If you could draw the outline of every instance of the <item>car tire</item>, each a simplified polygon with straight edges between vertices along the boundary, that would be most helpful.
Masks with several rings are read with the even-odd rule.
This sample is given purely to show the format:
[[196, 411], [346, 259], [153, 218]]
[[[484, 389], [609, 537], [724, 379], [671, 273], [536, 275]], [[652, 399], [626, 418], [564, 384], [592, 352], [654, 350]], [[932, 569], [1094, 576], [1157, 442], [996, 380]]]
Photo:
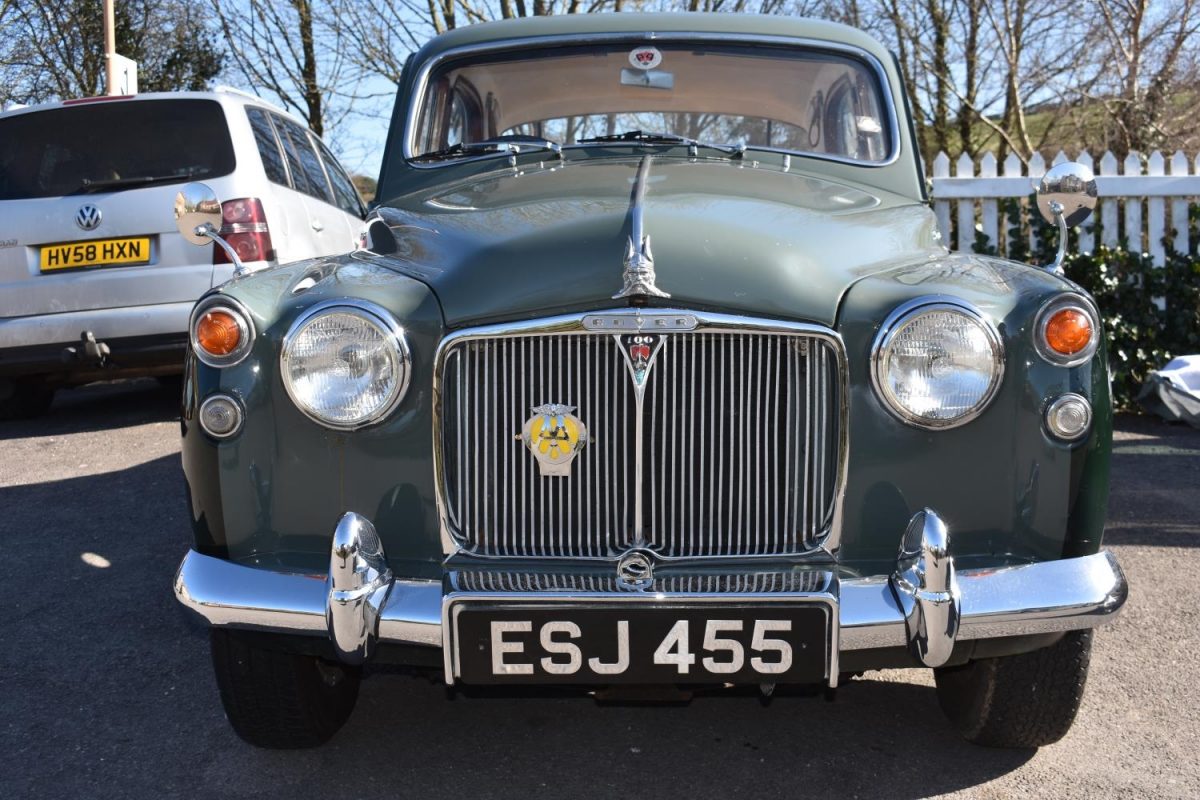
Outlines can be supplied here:
[[941, 709], [969, 742], [984, 746], [1008, 748], [1035, 748], [1057, 742], [1069, 731], [1082, 700], [1090, 660], [1092, 630], [1070, 632], [1053, 645], [1027, 653], [975, 660], [963, 666], [935, 669], [936, 690]]
[[271, 749], [297, 749], [317, 746], [329, 740], [347, 721], [356, 703], [361, 679], [361, 669], [342, 665], [313, 656], [293, 653], [261, 646], [261, 637], [253, 640], [235, 631], [212, 630], [210, 638], [213, 664], [221, 698], [228, 720], [239, 737], [255, 746]]
[[55, 390], [43, 378], [17, 378], [13, 379], [0, 379], [0, 420], [9, 420], [24, 419], [39, 416], [48, 410], [53, 401]]

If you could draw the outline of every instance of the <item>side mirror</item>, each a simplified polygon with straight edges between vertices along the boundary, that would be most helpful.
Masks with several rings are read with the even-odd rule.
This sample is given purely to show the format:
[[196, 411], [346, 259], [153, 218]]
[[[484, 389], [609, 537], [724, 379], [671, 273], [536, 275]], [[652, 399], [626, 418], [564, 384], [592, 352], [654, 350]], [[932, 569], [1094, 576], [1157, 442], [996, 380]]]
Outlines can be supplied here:
[[176, 195], [174, 206], [174, 214], [178, 230], [185, 240], [194, 245], [207, 245], [210, 241], [214, 242], [226, 252], [234, 266], [234, 275], [241, 275], [245, 270], [244, 265], [234, 250], [219, 234], [222, 223], [222, 206], [216, 194], [208, 185], [201, 183], [187, 183]]
[[1069, 228], [1077, 226], [1088, 218], [1096, 206], [1098, 194], [1095, 178], [1091, 170], [1082, 164], [1073, 161], [1054, 166], [1044, 174], [1036, 188], [1038, 208], [1046, 221], [1059, 227], [1059, 244], [1056, 259], [1045, 269], [1062, 276]]
[[211, 236], [219, 231], [222, 221], [222, 209], [216, 194], [210, 187], [202, 183], [188, 183], [178, 192], [175, 199], [174, 212], [177, 227], [183, 237], [189, 242], [195, 245], [205, 245], [211, 242]]

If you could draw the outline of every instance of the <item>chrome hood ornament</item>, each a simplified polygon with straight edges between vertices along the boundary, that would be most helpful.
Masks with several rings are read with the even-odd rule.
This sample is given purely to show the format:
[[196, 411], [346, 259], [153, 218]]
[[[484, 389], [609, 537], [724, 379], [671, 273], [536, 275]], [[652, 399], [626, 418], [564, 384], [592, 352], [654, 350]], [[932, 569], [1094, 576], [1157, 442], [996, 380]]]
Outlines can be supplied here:
[[631, 234], [628, 240], [624, 258], [623, 287], [612, 299], [620, 299], [637, 296], [670, 297], [670, 295], [655, 286], [656, 278], [650, 244], [650, 236], [643, 234], [643, 221], [644, 199], [652, 156], [645, 156], [640, 163], [635, 181], [630, 208]]

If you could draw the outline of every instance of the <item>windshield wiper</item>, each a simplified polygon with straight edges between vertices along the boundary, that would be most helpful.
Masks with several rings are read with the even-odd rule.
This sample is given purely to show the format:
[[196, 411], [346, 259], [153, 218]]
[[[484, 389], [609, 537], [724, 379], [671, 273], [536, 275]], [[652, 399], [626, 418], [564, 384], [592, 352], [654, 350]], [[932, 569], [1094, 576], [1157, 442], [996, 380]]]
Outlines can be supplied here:
[[160, 183], [179, 182], [190, 180], [197, 173], [193, 171], [184, 174], [153, 176], [141, 176], [100, 180], [84, 179], [81, 185], [72, 194], [84, 194], [113, 189], [141, 187]]
[[721, 145], [702, 142], [688, 137], [667, 133], [632, 130], [625, 132], [586, 138], [578, 140], [580, 144], [595, 143], [607, 143], [626, 142], [642, 144], [675, 144], [686, 145], [693, 154], [698, 148], [703, 147], [713, 149], [735, 158], [743, 157], [746, 148], [742, 146]]
[[461, 142], [443, 149], [422, 154], [415, 160], [438, 160], [478, 154], [497, 153], [506, 153], [512, 155], [534, 150], [551, 151], [561, 159], [562, 149], [559, 143], [539, 137], [519, 135], [509, 135], [473, 142]]

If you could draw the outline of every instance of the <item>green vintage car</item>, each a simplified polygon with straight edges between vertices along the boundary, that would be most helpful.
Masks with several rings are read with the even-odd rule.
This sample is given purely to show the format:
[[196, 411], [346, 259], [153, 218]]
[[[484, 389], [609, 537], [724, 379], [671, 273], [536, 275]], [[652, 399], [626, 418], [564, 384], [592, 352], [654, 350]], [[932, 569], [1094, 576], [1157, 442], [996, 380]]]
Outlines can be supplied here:
[[[835, 687], [867, 669], [933, 668], [942, 709], [971, 742], [1003, 746], [1041, 746], [1065, 735], [1080, 704], [1094, 627], [1114, 618], [1128, 594], [1114, 556], [1101, 550], [1108, 485], [1112, 413], [1099, 315], [1089, 295], [1051, 270], [946, 250], [931, 210], [896, 61], [869, 35], [831, 23], [758, 16], [624, 14], [528, 19], [473, 26], [436, 37], [409, 60], [395, 106], [374, 209], [357, 251], [236, 277], [202, 299], [193, 311], [182, 420], [183, 456], [195, 542], [175, 577], [177, 599], [210, 627], [213, 662], [227, 717], [242, 739], [271, 748], [323, 743], [350, 715], [368, 661], [434, 669], [451, 686], [566, 684], [620, 695], [631, 684], [675, 693], [735, 685]], [[1040, 205], [1066, 230], [1094, 206], [1095, 181], [1070, 164], [1046, 175]], [[205, 187], [193, 184], [176, 201], [181, 230], [206, 243], [221, 205]]]

